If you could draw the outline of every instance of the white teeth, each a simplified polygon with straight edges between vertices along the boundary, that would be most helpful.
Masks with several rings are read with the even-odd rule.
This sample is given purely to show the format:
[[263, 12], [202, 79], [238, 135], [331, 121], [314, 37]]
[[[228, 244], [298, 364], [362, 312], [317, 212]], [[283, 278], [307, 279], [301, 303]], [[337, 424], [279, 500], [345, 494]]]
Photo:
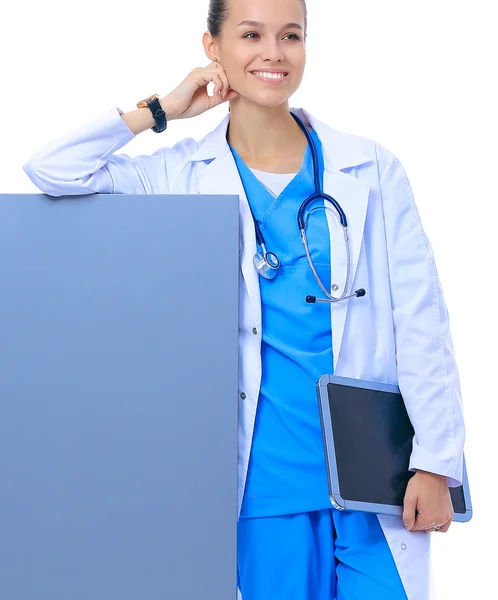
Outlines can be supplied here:
[[258, 72], [254, 72], [255, 75], [261, 76], [265, 78], [277, 79], [281, 79], [285, 77], [285, 73], [278, 73]]

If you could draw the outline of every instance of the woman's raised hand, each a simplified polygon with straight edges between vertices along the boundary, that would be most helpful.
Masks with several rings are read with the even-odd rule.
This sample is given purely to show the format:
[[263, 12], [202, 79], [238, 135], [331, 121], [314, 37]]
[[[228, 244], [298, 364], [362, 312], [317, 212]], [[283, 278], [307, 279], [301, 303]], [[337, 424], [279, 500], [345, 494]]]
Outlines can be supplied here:
[[[174, 119], [184, 119], [194, 117], [222, 103], [239, 96], [237, 92], [231, 89], [224, 68], [215, 60], [204, 68], [200, 67], [193, 69], [183, 82], [161, 101], [162, 105], [168, 107]], [[215, 85], [213, 96], [208, 96], [207, 87], [212, 81]], [[165, 109], [167, 116], [169, 112]]]

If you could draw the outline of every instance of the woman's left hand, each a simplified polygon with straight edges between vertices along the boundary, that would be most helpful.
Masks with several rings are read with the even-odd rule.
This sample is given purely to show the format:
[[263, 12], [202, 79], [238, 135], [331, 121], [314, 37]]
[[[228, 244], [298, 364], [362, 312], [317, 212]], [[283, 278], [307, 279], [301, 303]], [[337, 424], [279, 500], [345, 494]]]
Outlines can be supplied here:
[[447, 481], [447, 477], [423, 471], [417, 471], [409, 481], [405, 495], [404, 502], [403, 520], [406, 528], [411, 531], [424, 531], [431, 534], [434, 530], [434, 526], [440, 527], [439, 532], [443, 533], [447, 532], [452, 522], [454, 512]]

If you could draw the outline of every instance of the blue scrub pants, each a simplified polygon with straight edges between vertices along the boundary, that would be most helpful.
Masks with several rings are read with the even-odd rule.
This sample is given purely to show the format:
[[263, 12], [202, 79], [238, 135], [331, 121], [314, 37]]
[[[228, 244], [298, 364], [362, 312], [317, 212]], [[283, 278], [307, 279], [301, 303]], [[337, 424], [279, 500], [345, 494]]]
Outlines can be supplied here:
[[238, 584], [244, 600], [407, 600], [395, 563], [376, 515], [372, 513], [342, 511], [327, 509], [312, 512], [272, 517], [240, 518], [238, 524]]

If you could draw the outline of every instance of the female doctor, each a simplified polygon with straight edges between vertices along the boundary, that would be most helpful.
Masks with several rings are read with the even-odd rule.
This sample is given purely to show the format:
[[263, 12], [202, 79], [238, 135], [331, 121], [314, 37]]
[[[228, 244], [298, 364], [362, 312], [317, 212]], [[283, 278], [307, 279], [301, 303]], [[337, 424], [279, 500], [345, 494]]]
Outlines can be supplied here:
[[[288, 100], [299, 87], [305, 69], [307, 18], [305, 0], [211, 0], [204, 46], [210, 65], [194, 69], [170, 95], [141, 101], [139, 109], [126, 113], [115, 107], [95, 121], [40, 149], [23, 167], [38, 188], [51, 196], [103, 193], [126, 194], [239, 194], [241, 222], [239, 448], [238, 589], [243, 600], [425, 600], [430, 599], [430, 532], [447, 532], [454, 514], [448, 487], [461, 485], [464, 432], [460, 389], [447, 312], [430, 244], [424, 232], [405, 171], [395, 155], [374, 141], [334, 130], [303, 109], [289, 109]], [[325, 373], [400, 385], [415, 432], [409, 470], [415, 472], [406, 491], [403, 517], [333, 510], [329, 499], [314, 382]], [[230, 111], [217, 128], [198, 142], [191, 138], [134, 159], [117, 151], [144, 130], [163, 131], [169, 120], [192, 118], [228, 100]], [[324, 192], [338, 202], [347, 220], [350, 249], [349, 268], [340, 214], [332, 202], [319, 199], [308, 205], [303, 218], [314, 274], [295, 218], [304, 199], [315, 193], [317, 176]], [[309, 294], [330, 302], [306, 303]], [[207, 84], [214, 82], [214, 96], [207, 94]], [[353, 293], [360, 285], [367, 293], [362, 297]]]

